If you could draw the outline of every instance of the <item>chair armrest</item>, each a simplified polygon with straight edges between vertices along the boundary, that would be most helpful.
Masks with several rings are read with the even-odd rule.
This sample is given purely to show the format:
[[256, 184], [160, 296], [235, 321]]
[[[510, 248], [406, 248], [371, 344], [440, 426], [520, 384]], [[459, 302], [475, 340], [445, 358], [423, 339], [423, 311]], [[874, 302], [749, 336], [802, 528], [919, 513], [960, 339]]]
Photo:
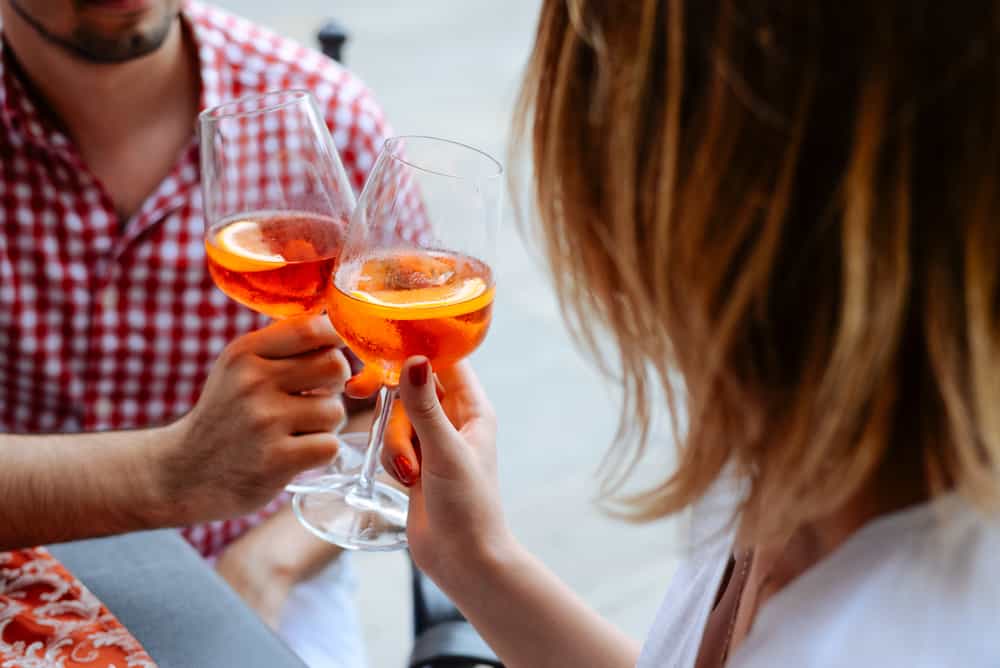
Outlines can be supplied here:
[[495, 668], [503, 668], [503, 665], [474, 628], [466, 621], [451, 621], [440, 623], [429, 628], [417, 638], [409, 662], [409, 668], [471, 668], [475, 666], [489, 666]]
[[306, 668], [303, 664], [192, 548], [173, 530], [161, 530], [50, 546], [50, 551], [105, 604], [137, 639], [161, 668], [218, 668], [222, 666], [239, 666], [243, 668]]
[[419, 570], [411, 560], [414, 615], [413, 613], [415, 642], [408, 664], [410, 668], [470, 668], [477, 666], [503, 667], [497, 656], [438, 586]]

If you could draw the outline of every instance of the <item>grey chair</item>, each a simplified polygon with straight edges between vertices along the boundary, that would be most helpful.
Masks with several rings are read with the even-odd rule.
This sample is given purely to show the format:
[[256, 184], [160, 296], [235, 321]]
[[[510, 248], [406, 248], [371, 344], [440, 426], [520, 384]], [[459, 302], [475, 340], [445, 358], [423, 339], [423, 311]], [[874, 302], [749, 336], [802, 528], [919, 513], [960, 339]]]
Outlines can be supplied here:
[[493, 651], [441, 590], [411, 562], [412, 571], [413, 611], [415, 643], [410, 655], [409, 668], [472, 668], [482, 666], [502, 668], [502, 664]]

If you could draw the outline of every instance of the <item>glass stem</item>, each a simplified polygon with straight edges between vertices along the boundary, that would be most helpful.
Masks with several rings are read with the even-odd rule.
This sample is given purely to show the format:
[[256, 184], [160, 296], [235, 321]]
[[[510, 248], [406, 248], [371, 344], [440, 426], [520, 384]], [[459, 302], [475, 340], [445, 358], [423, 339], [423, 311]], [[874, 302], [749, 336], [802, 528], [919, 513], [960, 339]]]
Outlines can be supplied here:
[[369, 435], [369, 439], [364, 462], [360, 475], [351, 494], [357, 498], [366, 499], [372, 499], [376, 472], [379, 464], [385, 431], [389, 420], [393, 403], [397, 394], [397, 387], [382, 386], [378, 392], [374, 419]]

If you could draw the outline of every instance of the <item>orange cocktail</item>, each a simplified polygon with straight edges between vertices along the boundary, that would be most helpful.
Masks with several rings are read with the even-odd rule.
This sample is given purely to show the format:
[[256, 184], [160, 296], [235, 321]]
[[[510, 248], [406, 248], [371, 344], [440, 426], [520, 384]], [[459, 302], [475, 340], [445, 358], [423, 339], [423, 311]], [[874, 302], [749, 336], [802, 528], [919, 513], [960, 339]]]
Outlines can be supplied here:
[[446, 367], [469, 355], [483, 341], [491, 321], [494, 287], [492, 274], [488, 266], [473, 258], [455, 253], [410, 250], [391, 251], [350, 263], [339, 268], [333, 285], [328, 289], [327, 308], [330, 319], [347, 345], [366, 365], [381, 370], [383, 381], [390, 386], [398, 385], [400, 369], [407, 358], [414, 355], [425, 355], [436, 368]]
[[256, 311], [277, 318], [322, 311], [323, 302], [343, 239], [344, 224], [318, 215], [292, 212], [266, 212], [238, 216], [222, 223], [208, 233], [205, 241], [209, 271], [216, 285], [228, 296]]

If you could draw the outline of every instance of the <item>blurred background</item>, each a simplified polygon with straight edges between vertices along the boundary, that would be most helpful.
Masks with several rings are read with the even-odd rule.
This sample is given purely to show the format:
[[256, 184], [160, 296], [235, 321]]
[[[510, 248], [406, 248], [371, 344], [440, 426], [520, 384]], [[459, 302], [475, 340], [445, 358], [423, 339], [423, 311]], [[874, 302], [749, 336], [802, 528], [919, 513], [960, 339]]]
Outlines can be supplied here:
[[[591, 604], [638, 639], [645, 634], [674, 569], [675, 524], [666, 522], [636, 527], [608, 517], [596, 506], [598, 466], [614, 435], [619, 407], [617, 392], [573, 346], [562, 323], [557, 302], [534, 245], [520, 234], [508, 205], [500, 238], [497, 294], [493, 328], [473, 362], [499, 413], [501, 485], [509, 521], [516, 535]], [[332, 18], [350, 33], [342, 58], [372, 88], [396, 133], [437, 135], [472, 144], [506, 162], [512, 110], [522, 70], [529, 53], [540, 3], [536, 0], [423, 0], [414, 3], [401, 0], [322, 1], [318, 0], [216, 0], [217, 4], [315, 48], [318, 28]], [[360, 575], [359, 601], [372, 668], [403, 666], [412, 640], [408, 565], [403, 554], [357, 554], [353, 560]], [[644, 473], [660, 478], [663, 464], [646, 464]]]

